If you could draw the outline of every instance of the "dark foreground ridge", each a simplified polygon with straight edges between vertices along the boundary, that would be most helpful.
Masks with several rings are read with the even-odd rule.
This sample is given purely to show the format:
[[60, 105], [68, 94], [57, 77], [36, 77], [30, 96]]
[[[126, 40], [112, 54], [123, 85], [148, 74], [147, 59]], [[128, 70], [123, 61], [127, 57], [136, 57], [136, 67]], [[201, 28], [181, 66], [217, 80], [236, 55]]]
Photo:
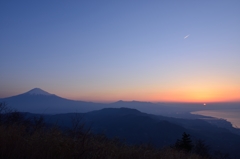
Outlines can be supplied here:
[[[77, 114], [59, 114], [62, 118], [66, 115], [72, 118], [68, 121], [72, 123], [69, 129], [63, 126], [58, 126], [49, 122], [50, 116], [41, 117], [40, 115], [34, 114], [14, 112], [8, 109], [4, 103], [0, 104], [1, 109], [0, 114], [0, 144], [1, 142], [0, 151], [0, 158], [37, 158], [101, 158], [147, 158], [182, 159], [194, 158], [195, 159], [228, 157], [228, 155], [217, 150], [214, 154], [209, 152], [209, 147], [201, 140], [194, 142], [192, 137], [187, 133], [183, 132], [173, 144], [162, 147], [157, 147], [150, 143], [129, 144], [118, 138], [114, 137], [110, 137], [97, 133], [93, 133], [94, 131], [86, 126], [82, 119], [82, 117]], [[110, 119], [105, 116], [111, 116], [111, 111], [116, 113], [112, 116], [117, 116], [117, 120], [121, 116], [125, 118], [127, 116], [132, 116], [133, 119], [140, 115], [144, 117], [139, 119], [149, 120], [148, 115], [133, 109], [119, 108], [121, 109], [105, 109], [98, 111], [91, 112], [87, 115], [94, 117], [98, 120], [99, 113], [102, 114], [101, 118], [106, 121]], [[128, 124], [132, 122], [132, 120], [128, 120]], [[163, 134], [159, 133], [160, 137]], [[117, 129], [118, 132], [121, 129]], [[142, 132], [139, 129], [138, 132]], [[139, 124], [138, 122], [134, 123]]]

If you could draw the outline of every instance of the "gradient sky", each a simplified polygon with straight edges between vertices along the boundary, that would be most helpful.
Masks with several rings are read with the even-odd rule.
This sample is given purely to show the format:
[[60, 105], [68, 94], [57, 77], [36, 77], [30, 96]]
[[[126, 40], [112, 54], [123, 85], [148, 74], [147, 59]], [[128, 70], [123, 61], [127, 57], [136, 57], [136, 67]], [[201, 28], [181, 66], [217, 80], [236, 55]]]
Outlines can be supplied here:
[[215, 1], [203, 0], [154, 0], [150, 1], [144, 0], [127, 0], [65, 1], [44, 0], [38, 1], [22, 1], [0, 0], [0, 98], [22, 93], [36, 87], [69, 99], [92, 101], [114, 101], [118, 100], [163, 101], [201, 102], [220, 101], [240, 101], [240, 0], [219, 0]]

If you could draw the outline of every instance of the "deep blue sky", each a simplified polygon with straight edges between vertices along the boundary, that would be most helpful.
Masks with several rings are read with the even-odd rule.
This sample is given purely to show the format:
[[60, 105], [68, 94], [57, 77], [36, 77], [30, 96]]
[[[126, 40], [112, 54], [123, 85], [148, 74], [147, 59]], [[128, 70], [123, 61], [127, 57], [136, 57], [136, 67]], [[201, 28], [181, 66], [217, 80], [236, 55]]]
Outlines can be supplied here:
[[117, 1], [21, 1], [0, 0], [0, 72], [1, 76], [0, 83], [0, 98], [18, 94], [29, 90], [35, 87], [39, 87], [49, 92], [54, 93], [66, 98], [96, 101], [132, 100], [153, 101], [205, 101], [228, 100], [240, 100], [240, 0], [220, 0], [216, 1], [202, 0], [179, 0], [145, 1], [141, 0], [135, 1], [123, 0]]

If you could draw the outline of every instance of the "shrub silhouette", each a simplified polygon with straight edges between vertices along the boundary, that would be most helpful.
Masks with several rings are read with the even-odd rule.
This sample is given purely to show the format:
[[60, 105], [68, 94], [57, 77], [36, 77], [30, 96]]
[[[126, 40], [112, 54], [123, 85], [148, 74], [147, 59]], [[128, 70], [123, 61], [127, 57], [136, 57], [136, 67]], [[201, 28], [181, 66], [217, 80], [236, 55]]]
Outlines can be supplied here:
[[210, 156], [209, 150], [209, 146], [207, 146], [204, 142], [204, 141], [199, 139], [199, 140], [196, 141], [194, 148], [194, 152], [199, 155], [203, 157], [209, 158]]

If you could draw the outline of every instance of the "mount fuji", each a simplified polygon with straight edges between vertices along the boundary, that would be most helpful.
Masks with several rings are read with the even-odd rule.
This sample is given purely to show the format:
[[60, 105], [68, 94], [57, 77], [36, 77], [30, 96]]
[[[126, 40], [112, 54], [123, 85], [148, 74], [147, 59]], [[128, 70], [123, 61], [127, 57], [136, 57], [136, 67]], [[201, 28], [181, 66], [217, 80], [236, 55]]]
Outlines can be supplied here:
[[76, 112], [76, 113], [85, 112], [101, 109], [105, 106], [103, 105], [105, 104], [80, 101], [66, 99], [58, 96], [54, 94], [49, 93], [39, 88], [35, 88], [33, 89], [22, 94], [21, 94], [14, 96], [1, 99], [0, 98], [0, 102], [4, 102], [11, 108], [18, 111], [23, 112], [37, 113], [44, 114], [52, 114]]

